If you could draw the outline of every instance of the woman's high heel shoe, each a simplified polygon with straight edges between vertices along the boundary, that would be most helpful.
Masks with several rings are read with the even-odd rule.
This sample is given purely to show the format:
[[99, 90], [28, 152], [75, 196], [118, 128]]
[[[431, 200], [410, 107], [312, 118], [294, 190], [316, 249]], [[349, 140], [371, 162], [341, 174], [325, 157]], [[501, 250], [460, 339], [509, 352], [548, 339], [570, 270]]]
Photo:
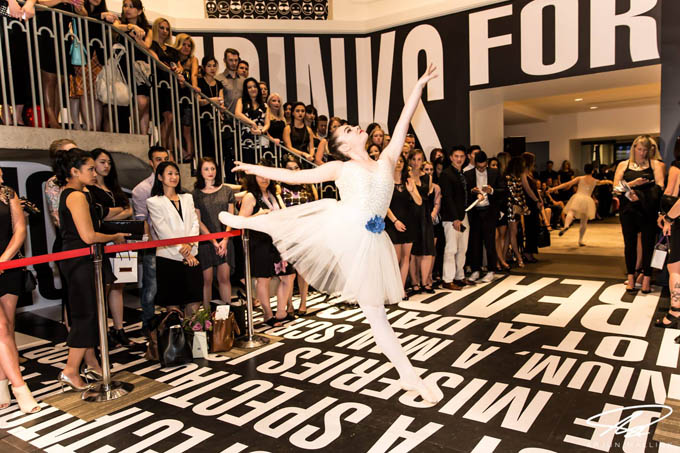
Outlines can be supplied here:
[[103, 380], [103, 376], [92, 367], [88, 367], [83, 363], [80, 368], [80, 375], [84, 378], [86, 383], [88, 384], [92, 381], [93, 382], [98, 382]]
[[0, 381], [0, 409], [4, 409], [10, 406], [11, 398], [9, 391], [9, 383], [8, 379], [3, 379], [5, 380]]
[[27, 385], [25, 384], [20, 387], [12, 387], [12, 391], [16, 399], [20, 409], [23, 413], [31, 414], [39, 412], [41, 408], [35, 400], [32, 395]]
[[56, 380], [61, 384], [62, 392], [65, 392], [64, 388], [65, 386], [69, 387], [69, 390], [73, 390], [82, 392], [90, 389], [92, 387], [88, 384], [81, 387], [77, 386], [73, 381], [62, 372], [60, 372]]
[[[654, 324], [656, 327], [663, 328], [677, 328], [680, 324], [680, 316], [673, 315], [668, 313], [664, 319], [657, 319]], [[668, 324], [664, 323], [664, 320], [668, 320], [669, 322]]]

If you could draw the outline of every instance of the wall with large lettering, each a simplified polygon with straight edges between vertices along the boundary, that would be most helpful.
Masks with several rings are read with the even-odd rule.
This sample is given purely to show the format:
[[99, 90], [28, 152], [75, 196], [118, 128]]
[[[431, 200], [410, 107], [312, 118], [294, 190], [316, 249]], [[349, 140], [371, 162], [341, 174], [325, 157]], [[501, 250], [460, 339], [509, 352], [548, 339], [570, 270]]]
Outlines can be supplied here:
[[[440, 77], [429, 85], [412, 123], [414, 132], [424, 149], [470, 142], [469, 91], [635, 67], [659, 63], [660, 19], [660, 0], [514, 0], [361, 35], [228, 33], [210, 32], [198, 33], [202, 40], [204, 53], [220, 57], [226, 47], [236, 47], [251, 64], [251, 74], [269, 82], [271, 91], [279, 92], [286, 100], [298, 100], [315, 105], [320, 113], [339, 116], [364, 126], [375, 121], [388, 129], [396, 123], [404, 99], [429, 60], [440, 68]], [[502, 123], [489, 126], [503, 128]]]

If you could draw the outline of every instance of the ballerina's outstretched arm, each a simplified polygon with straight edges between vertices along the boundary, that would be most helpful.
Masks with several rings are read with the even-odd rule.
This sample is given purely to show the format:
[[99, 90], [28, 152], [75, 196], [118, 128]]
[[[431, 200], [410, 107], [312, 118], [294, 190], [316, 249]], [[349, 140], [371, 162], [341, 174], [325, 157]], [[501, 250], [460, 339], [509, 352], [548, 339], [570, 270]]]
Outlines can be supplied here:
[[391, 141], [381, 154], [380, 159], [389, 159], [392, 165], [396, 165], [397, 160], [402, 151], [408, 129], [412, 118], [420, 100], [423, 89], [430, 80], [438, 76], [435, 72], [436, 68], [433, 64], [430, 64], [426, 72], [417, 82], [403, 108], [398, 121], [392, 132]]
[[312, 184], [335, 180], [337, 178], [339, 170], [342, 166], [342, 162], [336, 161], [331, 162], [312, 169], [300, 170], [291, 170], [244, 163], [235, 160], [232, 172], [243, 171], [247, 174], [251, 174], [272, 180], [292, 184]]

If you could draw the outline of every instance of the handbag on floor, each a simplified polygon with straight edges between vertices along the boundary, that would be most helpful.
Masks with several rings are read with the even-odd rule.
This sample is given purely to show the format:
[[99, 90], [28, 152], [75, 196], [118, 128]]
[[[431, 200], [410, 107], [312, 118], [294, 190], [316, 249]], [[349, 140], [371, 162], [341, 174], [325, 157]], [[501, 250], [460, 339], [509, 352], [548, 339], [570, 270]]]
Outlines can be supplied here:
[[228, 319], [216, 319], [213, 324], [211, 348], [211, 353], [224, 352], [228, 351], [233, 347], [235, 335], [236, 336], [240, 335], [240, 330], [233, 312], [229, 314]]
[[160, 361], [162, 367], [181, 365], [190, 362], [193, 358], [191, 346], [183, 327], [183, 321], [184, 317], [181, 311], [174, 309], [168, 312], [156, 328], [151, 331], [150, 337], [145, 357], [149, 360]]
[[537, 247], [540, 248], [549, 247], [551, 244], [550, 232], [544, 222], [541, 222], [538, 230], [536, 242], [537, 242]]

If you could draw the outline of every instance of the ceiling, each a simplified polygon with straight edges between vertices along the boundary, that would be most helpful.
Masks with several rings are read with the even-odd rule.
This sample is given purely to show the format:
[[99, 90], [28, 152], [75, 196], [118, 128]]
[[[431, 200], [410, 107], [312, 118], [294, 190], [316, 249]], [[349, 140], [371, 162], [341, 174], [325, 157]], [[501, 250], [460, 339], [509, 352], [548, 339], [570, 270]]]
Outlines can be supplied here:
[[[644, 105], [660, 104], [661, 82], [648, 83], [592, 90], [577, 91], [551, 96], [529, 98], [504, 102], [504, 124], [510, 125], [544, 121], [551, 115], [585, 112], [591, 111], [591, 107], [597, 107], [596, 111]], [[577, 103], [576, 99], [583, 99]]]

